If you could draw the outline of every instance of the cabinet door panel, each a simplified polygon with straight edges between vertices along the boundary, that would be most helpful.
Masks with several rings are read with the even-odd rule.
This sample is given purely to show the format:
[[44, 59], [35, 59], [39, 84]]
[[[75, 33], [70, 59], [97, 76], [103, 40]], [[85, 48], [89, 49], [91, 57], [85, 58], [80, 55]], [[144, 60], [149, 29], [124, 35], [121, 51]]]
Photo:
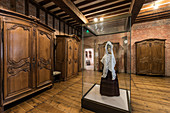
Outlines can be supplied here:
[[67, 77], [68, 77], [72, 76], [73, 72], [73, 40], [72, 39], [68, 39], [67, 44], [67, 49], [68, 53], [67, 51], [68, 55], [67, 68]]
[[65, 50], [65, 46], [66, 46], [65, 42], [66, 44], [65, 39], [61, 38], [57, 38], [56, 45], [57, 43], [56, 48], [56, 56], [55, 54], [56, 58], [56, 66], [55, 64], [56, 69], [54, 70], [59, 71], [60, 71], [62, 76], [62, 79], [65, 79], [65, 73], [66, 75], [65, 68], [65, 57], [66, 59], [65, 55], [66, 57]]
[[151, 52], [150, 43], [148, 42], [143, 42], [138, 44], [137, 45], [137, 74], [146, 74], [150, 73], [150, 60]]
[[151, 55], [152, 61], [152, 69], [151, 67], [152, 74], [157, 74], [161, 75], [162, 73], [164, 75], [165, 66], [164, 62], [165, 64], [164, 58], [165, 60], [165, 52], [164, 45], [164, 41], [153, 41], [152, 44], [151, 48], [152, 52], [152, 57]]
[[31, 68], [31, 42], [31, 27], [27, 25], [14, 23], [13, 22], [7, 23], [9, 22], [4, 22], [4, 98], [6, 99], [11, 97], [16, 96], [20, 94], [31, 90], [32, 86], [32, 81]]
[[37, 47], [38, 57], [37, 55], [38, 59], [37, 57], [38, 64], [37, 75], [37, 86], [39, 87], [46, 84], [51, 83], [51, 75], [52, 73], [51, 74], [52, 64], [51, 66], [52, 60], [51, 62], [52, 56], [51, 54], [52, 50], [52, 46], [51, 48], [52, 40], [52, 35], [49, 33], [45, 31], [39, 30], [38, 31]]
[[74, 50], [73, 48], [74, 53], [73, 51], [74, 55], [74, 60], [73, 62], [74, 66], [73, 64], [74, 69], [73, 73], [76, 74], [78, 74], [78, 44], [75, 40], [73, 44], [74, 44]]

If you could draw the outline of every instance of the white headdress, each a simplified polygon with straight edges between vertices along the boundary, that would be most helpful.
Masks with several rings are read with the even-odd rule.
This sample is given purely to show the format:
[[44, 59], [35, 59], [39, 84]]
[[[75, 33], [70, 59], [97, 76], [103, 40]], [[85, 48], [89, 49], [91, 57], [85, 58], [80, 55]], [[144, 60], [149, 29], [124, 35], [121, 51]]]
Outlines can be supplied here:
[[[113, 46], [111, 42], [109, 41], [108, 41], [105, 46], [105, 54], [102, 59], [101, 62], [104, 64], [103, 73], [102, 77], [105, 78], [106, 78], [108, 71], [109, 69], [112, 73], [112, 80], [115, 80], [116, 76], [116, 74], [114, 68], [116, 64], [116, 62], [113, 51]], [[108, 49], [107, 48], [109, 44], [111, 48], [111, 54], [108, 54]]]

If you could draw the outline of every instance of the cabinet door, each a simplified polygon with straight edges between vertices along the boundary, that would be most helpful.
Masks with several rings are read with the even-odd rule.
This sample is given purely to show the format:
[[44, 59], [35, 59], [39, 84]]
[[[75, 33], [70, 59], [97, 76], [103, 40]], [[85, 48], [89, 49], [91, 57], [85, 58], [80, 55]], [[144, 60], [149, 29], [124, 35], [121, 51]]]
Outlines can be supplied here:
[[67, 77], [68, 77], [72, 76], [73, 72], [73, 40], [72, 39], [68, 39], [67, 42], [67, 49], [68, 53], [67, 51], [68, 55], [67, 66]]
[[65, 38], [61, 37], [63, 38], [57, 38], [56, 41], [56, 64], [55, 65], [56, 69], [54, 70], [60, 71], [63, 79], [65, 79], [66, 70], [65, 69], [65, 60], [66, 62], [65, 57], [66, 59], [65, 55], [66, 57], [65, 50], [66, 46], [65, 48], [66, 45]]
[[79, 47], [77, 42], [75, 40], [73, 44], [74, 44], [73, 52], [74, 56], [73, 67], [74, 67], [73, 71], [74, 69], [73, 73], [75, 74], [78, 74], [78, 47]]
[[21, 21], [11, 21], [13, 20], [5, 22], [4, 23], [4, 46], [3, 44], [4, 52], [4, 98], [7, 99], [21, 94], [30, 91], [32, 88], [32, 83], [31, 64], [31, 40], [31, 27], [28, 23]]
[[146, 74], [151, 73], [150, 68], [151, 67], [150, 64], [151, 66], [150, 62], [151, 50], [150, 46], [152, 45], [150, 43], [146, 41], [147, 42], [142, 42], [137, 44], [137, 74]]
[[37, 60], [38, 64], [37, 71], [37, 87], [44, 86], [42, 85], [48, 84], [52, 82], [51, 80], [52, 74], [52, 46], [53, 42], [52, 44], [52, 33], [49, 32], [43, 29], [38, 28], [40, 29], [38, 29], [37, 46]]
[[152, 63], [151, 67], [152, 65], [151, 70], [153, 75], [164, 75], [165, 73], [165, 50], [164, 45], [165, 45], [164, 41], [160, 41], [156, 40], [152, 42], [151, 51], [152, 51], [152, 55], [151, 57], [152, 61], [151, 65]]

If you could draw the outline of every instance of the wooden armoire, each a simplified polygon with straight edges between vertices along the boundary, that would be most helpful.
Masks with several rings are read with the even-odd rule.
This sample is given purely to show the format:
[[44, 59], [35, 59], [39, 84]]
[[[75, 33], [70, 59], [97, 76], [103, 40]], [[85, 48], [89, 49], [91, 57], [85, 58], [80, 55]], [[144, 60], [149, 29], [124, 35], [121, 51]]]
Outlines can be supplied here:
[[[103, 69], [103, 65], [101, 61], [101, 60], [103, 57], [105, 53], [105, 46], [107, 42], [102, 43], [104, 44], [98, 44], [98, 55], [99, 53], [98, 59], [99, 67], [99, 71], [102, 71]], [[118, 73], [119, 71], [119, 67], [118, 69], [119, 65], [119, 56], [118, 58], [119, 52], [119, 43], [112, 43], [113, 45], [113, 50], [116, 61], [116, 64], [115, 69]]]
[[54, 30], [47, 26], [41, 23], [37, 20], [27, 16], [7, 10], [0, 8], [0, 53], [1, 59], [0, 66], [0, 93], [1, 101], [0, 106], [2, 107], [12, 102], [22, 98], [43, 89], [52, 86], [52, 81], [53, 61], [53, 51], [52, 53], [53, 45], [53, 34]]
[[165, 75], [165, 40], [163, 39], [148, 39], [146, 40], [141, 41], [137, 42], [136, 43], [136, 72], [137, 74], [154, 75]]
[[80, 45], [80, 41], [79, 37], [78, 37], [75, 35], [69, 36], [71, 35], [56, 35], [56, 39], [55, 62], [55, 69], [56, 71], [60, 71], [61, 72], [61, 76], [63, 77], [60, 77], [64, 80], [66, 80], [78, 74], [79, 62], [79, 58], [80, 54], [79, 56], [80, 51], [79, 47]]

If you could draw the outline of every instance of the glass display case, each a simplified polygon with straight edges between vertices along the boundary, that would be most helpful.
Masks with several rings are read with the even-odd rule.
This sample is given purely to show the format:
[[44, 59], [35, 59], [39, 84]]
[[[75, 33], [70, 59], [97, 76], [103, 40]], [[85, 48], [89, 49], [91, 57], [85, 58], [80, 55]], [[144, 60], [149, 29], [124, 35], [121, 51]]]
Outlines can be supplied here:
[[87, 24], [82, 25], [82, 69], [83, 67], [82, 76], [82, 108], [83, 108], [99, 113], [120, 113], [131, 112], [131, 104], [130, 106], [131, 100], [130, 96], [131, 94], [131, 17], [130, 13], [125, 15], [116, 16], [111, 18], [96, 22], [92, 22]]

